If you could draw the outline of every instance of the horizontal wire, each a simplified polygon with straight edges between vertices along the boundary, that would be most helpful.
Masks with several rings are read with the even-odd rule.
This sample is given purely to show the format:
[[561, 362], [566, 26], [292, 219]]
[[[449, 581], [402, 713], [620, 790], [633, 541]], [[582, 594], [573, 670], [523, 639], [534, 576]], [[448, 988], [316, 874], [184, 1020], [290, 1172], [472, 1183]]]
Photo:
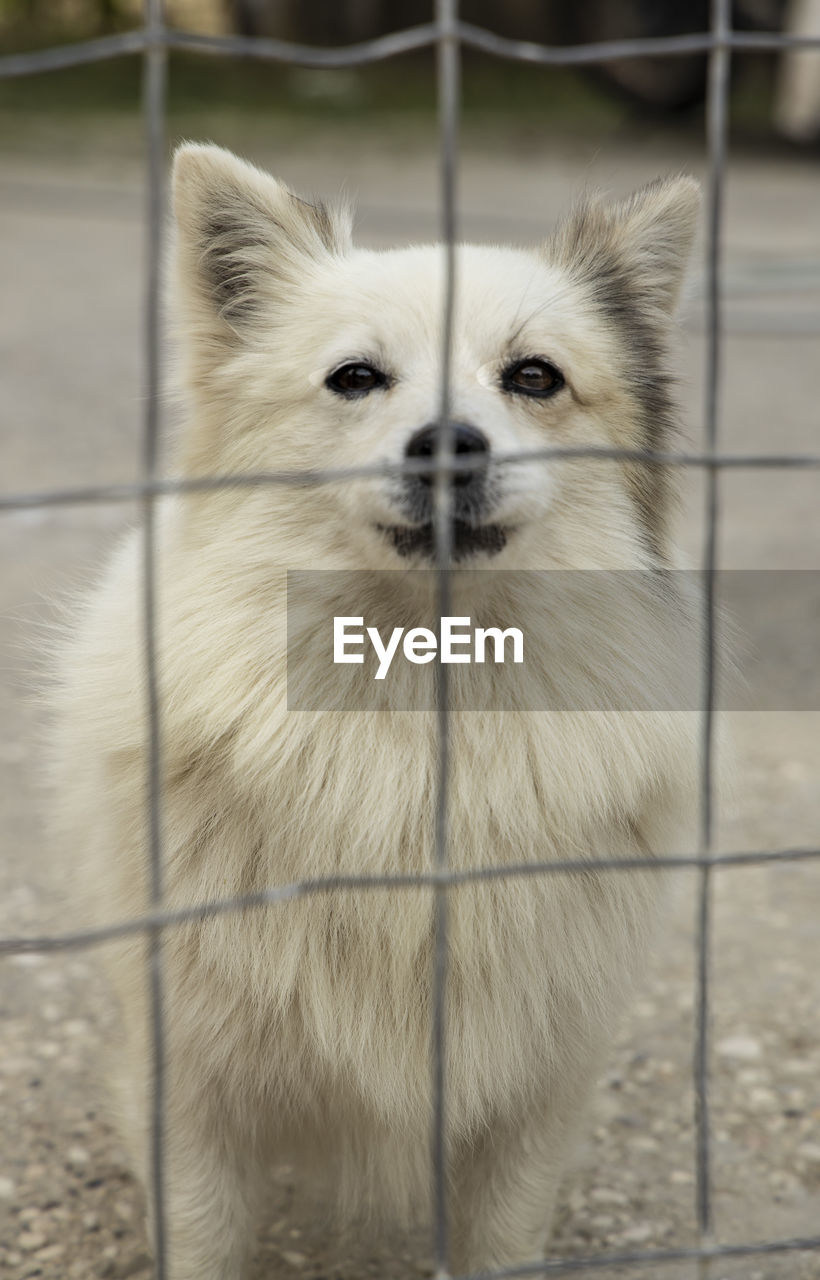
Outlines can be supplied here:
[[[433, 458], [418, 458], [396, 463], [377, 463], [351, 467], [228, 474], [200, 477], [70, 487], [15, 494], [0, 494], [0, 512], [57, 506], [126, 502], [150, 495], [192, 494], [225, 489], [263, 487], [267, 485], [310, 487], [361, 478], [377, 477], [390, 478], [411, 474], [433, 474], [443, 466]], [[542, 461], [567, 461], [576, 460], [634, 462], [652, 466], [687, 467], [708, 469], [820, 469], [820, 454], [719, 454], [578, 446], [547, 448], [499, 455], [493, 461], [493, 466], [505, 466]], [[479, 457], [466, 455], [453, 461], [452, 470], [461, 473], [473, 469], [484, 470], [487, 462]]]
[[[370, 875], [354, 874], [308, 879], [243, 895], [160, 911], [151, 911], [126, 921], [58, 934], [23, 937], [0, 937], [0, 955], [56, 951], [93, 946], [160, 927], [171, 927], [227, 914], [279, 904], [299, 898], [356, 890], [399, 890], [457, 888], [479, 883], [564, 874], [586, 874], [615, 871], [665, 872], [703, 867], [705, 858], [697, 854], [682, 854], [649, 860], [645, 857], [580, 859], [487, 866], [478, 868], [437, 870], [419, 873]], [[772, 851], [738, 851], [710, 856], [708, 866], [717, 870], [776, 863], [820, 862], [820, 848], [789, 848]]]
[[537, 1262], [453, 1277], [452, 1280], [514, 1280], [518, 1278], [556, 1275], [620, 1266], [647, 1266], [679, 1261], [723, 1259], [762, 1256], [798, 1251], [811, 1252], [820, 1250], [820, 1236], [788, 1239], [745, 1244], [705, 1246], [701, 1248], [674, 1248], [633, 1253], [589, 1255], [572, 1259], [547, 1259]]
[[61, 70], [128, 55], [144, 53], [149, 45], [149, 35], [146, 29], [139, 28], [129, 32], [30, 52], [0, 56], [0, 79], [11, 79], [29, 75]]
[[336, 48], [306, 45], [263, 37], [215, 36], [175, 31], [169, 33], [169, 42], [174, 50], [253, 58], [318, 69], [352, 68], [382, 61], [397, 56], [432, 47], [437, 44], [437, 24], [430, 23], [409, 28], [359, 43]]
[[[264, 37], [218, 36], [171, 30], [153, 33], [144, 28], [117, 35], [51, 48], [0, 57], [0, 79], [10, 79], [148, 51], [159, 46], [171, 50], [251, 58], [313, 68], [350, 68], [370, 64], [433, 46], [438, 38], [436, 24], [424, 24], [355, 44], [338, 47], [311, 46]], [[724, 48], [740, 51], [777, 52], [788, 50], [820, 48], [820, 36], [771, 32], [734, 32], [724, 37], [701, 33], [649, 38], [642, 37], [564, 46], [552, 46], [535, 42], [512, 40], [473, 24], [457, 22], [453, 31], [463, 46], [507, 60], [549, 66], [576, 66], [602, 64], [627, 58], [683, 56]]]
[[763, 51], [777, 51], [797, 47], [820, 48], [820, 36], [808, 36], [771, 32], [734, 32], [719, 36], [709, 32], [657, 37], [637, 37], [564, 46], [550, 46], [535, 42], [519, 41], [500, 36], [482, 27], [461, 22], [458, 36], [465, 46], [505, 59], [545, 65], [584, 65], [609, 62], [623, 59], [666, 56], [684, 56], [699, 53], [708, 53], [717, 48]]

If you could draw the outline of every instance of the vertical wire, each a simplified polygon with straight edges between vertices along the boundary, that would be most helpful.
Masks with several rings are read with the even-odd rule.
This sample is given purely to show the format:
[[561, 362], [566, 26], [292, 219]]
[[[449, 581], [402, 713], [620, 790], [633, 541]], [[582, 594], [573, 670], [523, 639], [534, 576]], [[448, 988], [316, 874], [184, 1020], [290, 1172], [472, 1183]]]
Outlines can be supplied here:
[[[148, 40], [143, 67], [143, 101], [147, 166], [146, 244], [147, 264], [144, 324], [146, 394], [141, 473], [148, 484], [156, 479], [158, 466], [160, 405], [160, 280], [162, 245], [163, 185], [167, 83], [167, 51], [164, 45], [163, 0], [145, 0], [145, 18]], [[156, 644], [156, 589], [155, 500], [147, 491], [143, 496], [143, 636], [148, 732], [147, 806], [151, 907], [162, 906], [161, 753], [160, 712]], [[148, 972], [151, 1023], [152, 1091], [150, 1128], [151, 1208], [154, 1222], [155, 1280], [167, 1280], [167, 1244], [165, 1198], [165, 1084], [166, 1044], [163, 999], [164, 995], [161, 927], [152, 927], [148, 936]]]
[[[460, 52], [456, 34], [457, 0], [436, 0], [435, 16], [438, 29], [436, 46], [442, 229], [444, 252], [444, 288], [439, 411], [436, 438], [436, 467], [433, 485], [437, 599], [439, 618], [451, 615], [450, 570], [453, 540], [451, 466], [454, 452], [451, 419], [451, 377], [455, 276], [456, 209], [456, 175], [460, 82]], [[448, 1276], [448, 1170], [446, 1098], [446, 992], [448, 969], [448, 891], [446, 885], [438, 885], [434, 897], [434, 953], [432, 1031], [433, 1107], [433, 1192], [434, 1260], [437, 1278]], [[441, 663], [437, 668], [438, 773], [435, 824], [435, 870], [445, 872], [448, 866], [448, 818], [450, 763], [450, 686], [448, 665]]]
[[[711, 1245], [713, 1233], [709, 1093], [712, 866], [714, 835], [714, 728], [717, 632], [716, 591], [719, 515], [719, 480], [717, 467], [709, 466], [706, 473], [706, 536], [703, 562], [704, 594], [703, 605], [704, 639], [703, 644], [704, 702], [701, 743], [700, 817], [699, 852], [703, 860], [699, 875], [697, 910], [697, 1019], [694, 1064], [696, 1147], [696, 1211], [700, 1247]], [[709, 166], [707, 272], [708, 317], [705, 404], [705, 444], [708, 455], [715, 456], [718, 446], [722, 342], [721, 254], [723, 205], [727, 158], [729, 94], [731, 11], [730, 0], [711, 0], [711, 30], [715, 43], [710, 53], [707, 107], [707, 130]], [[709, 1270], [709, 1260], [701, 1259], [700, 1276], [705, 1279]]]

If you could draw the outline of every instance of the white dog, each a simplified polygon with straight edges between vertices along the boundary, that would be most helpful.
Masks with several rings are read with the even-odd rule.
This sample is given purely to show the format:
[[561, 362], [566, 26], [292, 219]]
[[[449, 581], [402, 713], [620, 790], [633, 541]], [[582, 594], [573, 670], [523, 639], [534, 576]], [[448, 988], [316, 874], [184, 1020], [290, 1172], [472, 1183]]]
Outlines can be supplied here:
[[[177, 302], [188, 409], [177, 453], [177, 475], [288, 472], [385, 464], [392, 472], [318, 484], [241, 486], [163, 500], [158, 529], [158, 637], [163, 773], [164, 904], [170, 909], [329, 875], [429, 872], [433, 865], [438, 743], [435, 712], [408, 709], [408, 681], [426, 668], [398, 660], [377, 686], [367, 665], [339, 667], [303, 610], [288, 657], [307, 662], [310, 711], [288, 707], [286, 570], [321, 570], [322, 617], [360, 615], [384, 636], [395, 627], [438, 626], [433, 574], [407, 572], [432, 567], [434, 486], [417, 461], [435, 454], [442, 340], [443, 253], [435, 246], [376, 253], [351, 247], [347, 217], [301, 201], [273, 179], [214, 146], [185, 145], [175, 163]], [[453, 685], [449, 801], [449, 864], [462, 869], [575, 859], [645, 857], [686, 847], [695, 783], [695, 716], [646, 708], [645, 688], [664, 684], [669, 620], [650, 593], [616, 618], [610, 591], [575, 588], [590, 575], [562, 575], [561, 606], [517, 588], [514, 570], [658, 570], [676, 563], [668, 538], [669, 484], [661, 467], [590, 458], [501, 461], [548, 447], [665, 448], [674, 426], [664, 357], [698, 211], [697, 184], [683, 177], [653, 184], [623, 203], [584, 202], [541, 251], [459, 247], [452, 361], [454, 614], [491, 616], [520, 629], [535, 659], [519, 683], [516, 709], [467, 709], [505, 670], [488, 664]], [[168, 1242], [171, 1280], [237, 1280], [246, 1275], [255, 1218], [272, 1158], [324, 1173], [345, 1217], [376, 1208], [405, 1225], [429, 1219], [431, 1199], [433, 910], [430, 888], [326, 892], [167, 929], [164, 936], [168, 1039]], [[541, 1257], [561, 1171], [654, 915], [655, 873], [593, 870], [468, 883], [450, 890], [446, 1102], [452, 1272], [511, 1265]], [[101, 921], [119, 920], [149, 907], [145, 811], [147, 736], [141, 615], [141, 542], [137, 531], [124, 542], [89, 600], [62, 662], [56, 751], [61, 835]], [[148, 1179], [149, 1023], [142, 938], [109, 950], [127, 1033], [112, 1074], [123, 1131], [142, 1175]], [[526, 698], [534, 680], [556, 692], [558, 711]], [[380, 690], [380, 711], [349, 703], [369, 683]], [[394, 571], [361, 575], [365, 607], [347, 595], [351, 570]]]

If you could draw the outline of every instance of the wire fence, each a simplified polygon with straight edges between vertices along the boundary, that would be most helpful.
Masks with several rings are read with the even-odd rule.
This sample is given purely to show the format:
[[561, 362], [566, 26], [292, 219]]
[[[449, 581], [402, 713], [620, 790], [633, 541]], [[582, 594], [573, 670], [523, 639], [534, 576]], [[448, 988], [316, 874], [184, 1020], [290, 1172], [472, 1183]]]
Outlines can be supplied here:
[[[698, 874], [696, 946], [696, 1028], [693, 1061], [696, 1142], [695, 1197], [698, 1246], [555, 1259], [482, 1273], [482, 1280], [576, 1273], [620, 1266], [643, 1268], [694, 1260], [707, 1278], [712, 1260], [750, 1258], [820, 1249], [820, 1236], [721, 1245], [714, 1237], [709, 1098], [712, 879], [719, 868], [820, 860], [820, 847], [716, 854], [713, 754], [717, 638], [716, 583], [722, 470], [820, 468], [820, 454], [730, 454], [719, 452], [722, 315], [722, 220], [728, 150], [729, 72], [732, 52], [820, 49], [820, 36], [733, 30], [730, 0], [712, 0], [709, 32], [555, 47], [507, 39], [458, 19], [457, 0], [435, 0], [435, 21], [344, 48], [320, 48], [260, 37], [207, 36], [173, 30], [164, 23], [163, 0], [145, 0], [143, 27], [127, 33], [67, 46], [0, 58], [0, 79], [39, 74], [137, 53], [144, 57], [143, 106], [147, 158], [147, 260], [144, 315], [145, 410], [141, 478], [137, 483], [0, 494], [0, 511], [141, 500], [143, 517], [143, 646], [148, 702], [149, 741], [146, 803], [150, 850], [151, 910], [142, 916], [100, 927], [33, 937], [0, 937], [0, 955], [80, 949], [141, 932], [149, 939], [148, 977], [151, 999], [153, 1084], [151, 1158], [156, 1280], [167, 1280], [165, 1145], [165, 1041], [162, 952], [163, 930], [231, 912], [280, 906], [301, 897], [344, 891], [401, 891], [428, 887], [434, 894], [434, 997], [431, 1063], [434, 1099], [432, 1154], [435, 1265], [440, 1280], [448, 1276], [447, 1155], [445, 1113], [447, 1093], [445, 1014], [448, 890], [463, 884], [524, 877], [689, 868]], [[281, 64], [317, 68], [354, 68], [426, 48], [435, 49], [437, 65], [442, 240], [446, 257], [439, 449], [432, 463], [405, 461], [400, 473], [434, 469], [435, 543], [440, 612], [448, 615], [452, 524], [448, 480], [454, 467], [449, 427], [451, 343], [456, 264], [460, 50], [471, 49], [518, 62], [544, 66], [588, 66], [628, 58], [708, 54], [709, 64], [707, 99], [708, 194], [705, 448], [702, 452], [580, 448], [547, 448], [498, 457], [496, 463], [579, 458], [701, 469], [706, 473], [704, 585], [703, 705], [700, 758], [700, 826], [698, 850], [647, 863], [643, 858], [571, 860], [451, 870], [448, 864], [448, 791], [450, 748], [447, 666], [438, 687], [439, 752], [433, 869], [427, 874], [336, 876], [269, 887], [265, 892], [163, 910], [161, 781], [162, 741], [156, 658], [155, 598], [156, 582], [155, 505], [158, 497], [231, 487], [328, 485], [367, 475], [391, 474], [386, 466], [168, 479], [158, 476], [161, 387], [160, 300], [164, 215], [165, 126], [169, 51], [255, 58]]]

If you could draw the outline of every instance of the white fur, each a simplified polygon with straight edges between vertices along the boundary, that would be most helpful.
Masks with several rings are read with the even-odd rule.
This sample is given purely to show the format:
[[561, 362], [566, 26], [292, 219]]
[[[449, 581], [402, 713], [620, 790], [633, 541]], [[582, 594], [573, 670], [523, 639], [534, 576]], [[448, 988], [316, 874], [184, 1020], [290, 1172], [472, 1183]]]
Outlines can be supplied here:
[[[324, 894], [166, 930], [170, 1280], [240, 1280], [271, 1159], [290, 1159], [326, 1179], [345, 1217], [377, 1209], [410, 1226], [430, 1214], [432, 895], [428, 889]], [[392, 515], [388, 482], [370, 478], [332, 485], [228, 490], [163, 501], [158, 530], [158, 642], [162, 711], [164, 902], [170, 908], [333, 873], [427, 872], [433, 864], [438, 741], [435, 714], [386, 709], [382, 712], [286, 710], [284, 581], [287, 568], [407, 569], [374, 525]], [[400, 459], [408, 438], [438, 412], [442, 257], [435, 247], [374, 254], [351, 248], [344, 221], [318, 216], [266, 176], [213, 147], [185, 146], [176, 162], [178, 305], [189, 407], [177, 465], [186, 475], [351, 466]], [[453, 1272], [515, 1263], [541, 1256], [558, 1180], [614, 1022], [642, 954], [659, 886], [656, 873], [592, 873], [500, 880], [450, 892], [447, 1010], [447, 1099]], [[655, 856], [685, 846], [695, 780], [695, 716], [658, 712], [455, 711], [451, 721], [450, 860], [455, 868], [601, 856]], [[618, 331], [594, 304], [575, 230], [544, 253], [461, 247], [452, 367], [454, 416], [483, 430], [496, 453], [563, 444], [630, 443], [638, 409]], [[121, 919], [147, 909], [146, 713], [140, 608], [141, 540], [129, 535], [88, 600], [61, 664], [56, 751], [60, 834], [99, 920]], [[487, 568], [644, 568], [654, 564], [624, 469], [615, 463], [543, 462], [509, 469], [498, 508], [518, 532]], [[650, 610], [637, 611], [641, 652], [629, 628], [610, 627], [605, 599], [570, 600], [565, 610], [504, 596], [506, 575], [498, 575], [499, 601], [544, 645], [544, 666], [557, 689], [638, 688], [664, 670], [664, 637]], [[640, 286], [656, 330], [666, 329], [677, 298], [696, 211], [695, 185], [683, 179], [652, 187], [625, 206], [588, 206], [585, 233], [616, 243], [623, 267]], [[147, 1178], [148, 1029], [143, 940], [105, 948], [125, 1016], [126, 1038], [112, 1071], [123, 1133]], [[518, 329], [517, 350], [547, 355], [563, 369], [569, 385], [554, 399], [527, 402], [498, 390], [501, 345]], [[391, 390], [346, 402], [324, 387], [327, 371], [348, 358], [378, 362], [396, 375]], [[402, 600], [402, 573], [392, 592], [373, 593], [369, 625], [428, 625], [435, 608], [430, 593]], [[316, 666], [319, 689], [332, 701], [334, 668]], [[470, 575], [456, 575], [456, 600], [470, 610]]]

